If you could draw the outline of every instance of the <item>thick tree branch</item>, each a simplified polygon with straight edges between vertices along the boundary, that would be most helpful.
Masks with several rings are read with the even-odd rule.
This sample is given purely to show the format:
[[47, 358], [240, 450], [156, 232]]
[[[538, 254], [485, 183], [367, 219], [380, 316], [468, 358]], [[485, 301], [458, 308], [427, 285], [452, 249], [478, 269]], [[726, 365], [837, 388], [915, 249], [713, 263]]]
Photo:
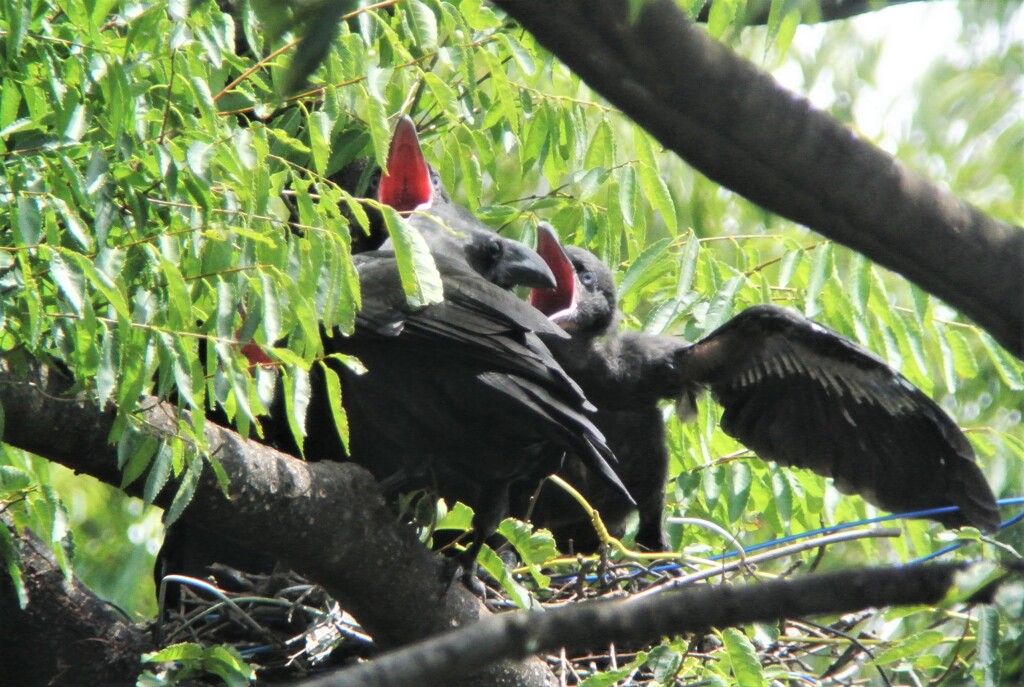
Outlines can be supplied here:
[[[30, 531], [26, 530], [14, 539], [21, 559], [23, 578], [28, 598], [27, 608], [21, 610], [12, 581], [6, 571], [0, 573], [0, 644], [3, 648], [2, 683], [30, 687], [60, 684], [98, 685], [114, 687], [134, 685], [141, 670], [141, 653], [151, 648], [149, 636], [74, 579], [67, 580], [46, 545]], [[9, 518], [0, 516], [0, 527], [13, 528]]]
[[[525, 656], [538, 652], [552, 652], [563, 646], [573, 652], [598, 648], [611, 642], [644, 643], [655, 641], [664, 636], [807, 615], [836, 614], [878, 606], [938, 603], [945, 597], [963, 566], [956, 564], [877, 569], [862, 569], [747, 585], [701, 586], [657, 595], [620, 600], [584, 602], [550, 610], [542, 614], [521, 612], [492, 617], [472, 627], [393, 652], [369, 663], [306, 683], [310, 687], [397, 687], [403, 685], [446, 685], [446, 675], [459, 675], [469, 666], [478, 666], [498, 659]], [[976, 602], [987, 601], [994, 588], [990, 584], [971, 599]]]
[[[803, 23], [836, 21], [898, 5], [922, 1], [920, 0], [802, 0], [786, 4], [787, 10], [796, 9], [801, 11], [801, 19]], [[745, 26], [764, 25], [768, 23], [772, 0], [748, 0], [744, 20]], [[696, 17], [696, 22], [708, 22], [714, 0], [708, 0]]]
[[644, 5], [636, 24], [630, 24], [625, 0], [563, 0], [554, 12], [551, 3], [540, 0], [494, 0], [585, 81], [663, 143], [709, 177], [771, 211], [805, 225], [897, 271], [973, 319], [1013, 354], [1024, 358], [1024, 230], [994, 219], [911, 171], [804, 100], [782, 89], [774, 80], [690, 23], [672, 0], [654, 0]]
[[[205, 436], [229, 476], [231, 500], [224, 498], [210, 470], [206, 470], [194, 497], [182, 518], [206, 527], [215, 522], [222, 535], [251, 548], [268, 552], [322, 586], [351, 612], [382, 646], [399, 646], [475, 622], [489, 612], [461, 584], [451, 584], [442, 561], [419, 542], [411, 530], [396, 523], [370, 473], [351, 463], [306, 463], [240, 437], [234, 433], [208, 423]], [[0, 363], [0, 401], [6, 414], [4, 441], [117, 486], [121, 480], [115, 448], [106, 442], [115, 416], [111, 410], [99, 411], [93, 403], [65, 395], [70, 384], [44, 367], [14, 374], [8, 365]], [[542, 662], [505, 663], [465, 683], [540, 685], [550, 675]], [[174, 408], [154, 399], [145, 399], [142, 416], [155, 434], [165, 437], [175, 433]]]

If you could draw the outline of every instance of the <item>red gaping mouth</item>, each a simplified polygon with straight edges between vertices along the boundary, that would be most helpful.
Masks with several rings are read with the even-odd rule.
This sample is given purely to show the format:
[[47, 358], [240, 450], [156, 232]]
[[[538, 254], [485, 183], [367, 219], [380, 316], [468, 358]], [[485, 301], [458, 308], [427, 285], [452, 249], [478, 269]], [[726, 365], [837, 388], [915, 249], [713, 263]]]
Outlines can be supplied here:
[[556, 280], [556, 289], [531, 289], [529, 303], [567, 331], [573, 327], [571, 317], [575, 314], [577, 300], [575, 271], [561, 246], [554, 229], [546, 223], [542, 222], [538, 224], [538, 241], [537, 252], [552, 271]]
[[394, 132], [389, 151], [387, 165], [378, 187], [378, 200], [402, 213], [408, 213], [431, 203], [433, 198], [433, 191], [429, 169], [421, 149], [414, 124], [410, 118], [406, 116], [399, 120]]

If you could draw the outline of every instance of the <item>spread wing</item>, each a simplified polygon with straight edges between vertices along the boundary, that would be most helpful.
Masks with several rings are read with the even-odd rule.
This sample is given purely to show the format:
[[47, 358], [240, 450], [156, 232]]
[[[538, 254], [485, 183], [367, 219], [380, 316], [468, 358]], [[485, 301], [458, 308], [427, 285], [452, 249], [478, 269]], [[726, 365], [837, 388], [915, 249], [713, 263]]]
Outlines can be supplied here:
[[956, 505], [960, 511], [931, 517], [950, 526], [970, 525], [994, 532], [1000, 522], [994, 496], [975, 460], [973, 449], [957, 425], [936, 403], [875, 355], [834, 332], [791, 311], [773, 306], [756, 306], [745, 311], [687, 350], [680, 359], [687, 377], [709, 386], [724, 409], [721, 428], [765, 459], [805, 468], [834, 479], [838, 489], [862, 495], [866, 500], [896, 513]]

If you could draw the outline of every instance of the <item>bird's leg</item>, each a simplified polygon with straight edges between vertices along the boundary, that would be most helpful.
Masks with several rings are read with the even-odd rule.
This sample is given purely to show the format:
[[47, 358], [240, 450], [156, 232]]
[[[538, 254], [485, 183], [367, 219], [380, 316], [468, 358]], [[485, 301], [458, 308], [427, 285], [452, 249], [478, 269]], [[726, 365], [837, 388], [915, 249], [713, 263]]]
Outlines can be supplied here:
[[456, 557], [458, 567], [454, 577], [460, 576], [464, 585], [481, 598], [486, 597], [486, 589], [477, 575], [477, 556], [488, 538], [498, 527], [509, 511], [509, 484], [503, 481], [484, 484], [480, 490], [480, 497], [474, 505], [474, 516], [472, 521], [473, 538], [467, 549]]

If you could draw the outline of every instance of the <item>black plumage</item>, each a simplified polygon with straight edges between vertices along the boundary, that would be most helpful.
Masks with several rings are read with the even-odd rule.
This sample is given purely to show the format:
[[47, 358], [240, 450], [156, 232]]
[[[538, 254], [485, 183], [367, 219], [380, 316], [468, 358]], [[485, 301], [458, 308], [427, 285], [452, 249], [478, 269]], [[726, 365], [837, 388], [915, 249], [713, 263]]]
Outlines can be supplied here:
[[[378, 189], [378, 200], [394, 203], [427, 244], [441, 276], [445, 301], [419, 309], [408, 306], [388, 239], [383, 240], [380, 250], [360, 253], [353, 258], [359, 274], [362, 304], [352, 336], [322, 330], [325, 352], [357, 355], [370, 371], [360, 376], [332, 357], [326, 363], [340, 377], [351, 434], [350, 451], [346, 451], [336, 430], [325, 373], [318, 364], [310, 369], [310, 398], [304, 425], [305, 438], [302, 453], [287, 420], [283, 394], [279, 387], [269, 417], [261, 419], [264, 441], [285, 452], [315, 460], [351, 459], [367, 467], [392, 490], [432, 486], [450, 500], [461, 500], [474, 507], [477, 542], [466, 555], [468, 561], [506, 513], [508, 485], [525, 480], [535, 482], [558, 468], [563, 454], [569, 449], [598, 471], [616, 492], [626, 492], [607, 463], [614, 458], [586, 414], [590, 405], [537, 337], [537, 330], [557, 338], [562, 333], [548, 319], [504, 289], [514, 286], [554, 287], [554, 279], [544, 260], [521, 243], [499, 236], [450, 200], [434, 171], [424, 161], [412, 123], [404, 118], [396, 129], [388, 164], [392, 186]], [[197, 575], [205, 557], [169, 547], [162, 558], [167, 562], [192, 561], [188, 571]], [[173, 536], [175, 542], [199, 541], [204, 535], [190, 527], [187, 536]], [[225, 546], [221, 563], [248, 559]], [[262, 352], [254, 346], [245, 353], [253, 363]], [[159, 565], [160, 574], [182, 570]]]
[[[537, 334], [559, 339], [565, 334], [535, 309], [443, 254], [434, 254], [446, 295], [443, 302], [416, 309], [406, 306], [393, 256], [384, 251], [356, 256], [363, 297], [354, 335], [326, 338], [326, 352], [356, 355], [368, 370], [358, 375], [332, 359], [330, 363], [341, 377], [350, 430], [350, 457], [369, 469], [392, 490], [435, 486], [442, 497], [467, 503], [475, 510], [474, 527], [476, 538], [465, 559], [472, 560], [483, 541], [507, 515], [509, 486], [532, 485], [558, 469], [566, 451], [576, 456], [627, 504], [630, 496], [608, 463], [615, 461], [602, 436], [588, 417], [588, 403], [579, 388], [561, 369]], [[315, 457], [335, 457], [340, 447], [334, 432], [317, 429], [317, 423], [329, 420], [323, 409], [310, 405], [306, 454]]]
[[[567, 450], [577, 456], [620, 498], [630, 504], [629, 494], [608, 464], [615, 460], [587, 414], [591, 407], [576, 384], [565, 374], [537, 335], [563, 339], [565, 334], [546, 317], [504, 289], [518, 285], [550, 289], [556, 283], [544, 260], [521, 243], [500, 237], [451, 200], [423, 156], [411, 121], [403, 118], [397, 126], [389, 154], [388, 171], [378, 184], [378, 199], [393, 205], [424, 239], [434, 257], [444, 288], [444, 302], [415, 309], [406, 303], [389, 240], [379, 250], [355, 255], [362, 301], [352, 336], [324, 331], [324, 352], [356, 355], [368, 370], [358, 375], [332, 357], [326, 362], [340, 377], [350, 431], [349, 457], [370, 469], [391, 491], [430, 486], [449, 501], [460, 500], [473, 507], [475, 538], [465, 560], [473, 560], [481, 544], [506, 514], [510, 485], [533, 484], [558, 469]], [[316, 367], [311, 377], [313, 392], [307, 413], [305, 455], [311, 459], [336, 459], [345, 454], [334, 427], [322, 374]]]
[[[616, 295], [611, 271], [591, 253], [571, 246], [558, 251], [556, 235], [542, 230], [540, 249], [559, 281], [559, 289], [533, 293], [531, 301], [573, 336], [569, 341], [548, 341], [554, 355], [600, 410], [595, 422], [620, 460], [618, 473], [640, 505], [639, 544], [656, 549], [665, 544], [660, 526], [668, 464], [657, 401], [672, 398], [691, 406], [696, 391], [707, 386], [723, 408], [722, 429], [764, 459], [808, 469], [833, 479], [840, 491], [857, 493], [876, 506], [899, 513], [956, 505], [960, 511], [927, 516], [949, 526], [971, 525], [992, 532], [1000, 523], [995, 498], [976, 463], [971, 446], [953, 420], [927, 396], [870, 351], [788, 309], [767, 305], [749, 308], [692, 346], [675, 337], [616, 332]], [[549, 488], [536, 505], [536, 523], [550, 526], [561, 539], [573, 537], [578, 547], [589, 548], [596, 542], [580, 512]], [[609, 522], [620, 531], [626, 513], [613, 496], [567, 461], [566, 477], [579, 480], [586, 495], [600, 508], [610, 503]]]

